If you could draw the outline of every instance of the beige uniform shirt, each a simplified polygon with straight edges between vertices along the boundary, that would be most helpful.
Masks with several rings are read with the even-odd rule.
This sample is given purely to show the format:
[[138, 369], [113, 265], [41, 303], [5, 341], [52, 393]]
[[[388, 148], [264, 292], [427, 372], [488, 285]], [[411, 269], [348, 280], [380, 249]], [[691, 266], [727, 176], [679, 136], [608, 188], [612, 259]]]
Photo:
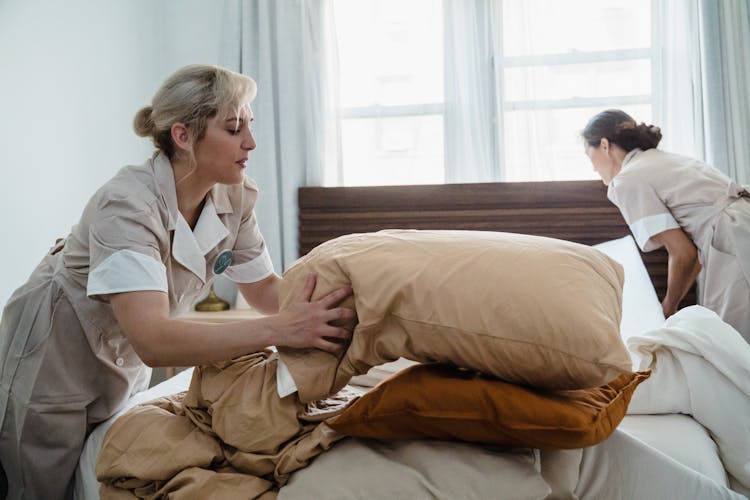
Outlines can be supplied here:
[[647, 252], [660, 247], [653, 237], [666, 230], [680, 227], [692, 240], [698, 249], [704, 277], [699, 292], [699, 303], [715, 311], [750, 341], [750, 201], [747, 191], [716, 169], [700, 161], [653, 149], [642, 151], [637, 149], [630, 152], [623, 161], [622, 169], [613, 179], [608, 188], [608, 197], [618, 207], [642, 250]]
[[[53, 248], [24, 285], [13, 294], [4, 311], [0, 331], [0, 459], [12, 484], [14, 478], [45, 474], [43, 464], [46, 460], [65, 482], [66, 467], [74, 468], [79, 448], [92, 425], [111, 416], [131, 394], [146, 388], [151, 375], [123, 334], [109, 304], [99, 299], [106, 294], [154, 289], [168, 293], [171, 317], [183, 315], [210, 286], [217, 270], [235, 282], [256, 282], [272, 274], [273, 268], [253, 211], [258, 189], [248, 178], [242, 185], [216, 185], [210, 192], [193, 231], [178, 210], [173, 172], [169, 160], [161, 153], [142, 165], [125, 167], [93, 196], [68, 237]], [[25, 486], [23, 496], [56, 497], [38, 484]], [[217, 264], [217, 256], [230, 249], [231, 261], [226, 269]], [[56, 479], [49, 476], [40, 480], [49, 483]], [[20, 490], [10, 483], [11, 492]]]

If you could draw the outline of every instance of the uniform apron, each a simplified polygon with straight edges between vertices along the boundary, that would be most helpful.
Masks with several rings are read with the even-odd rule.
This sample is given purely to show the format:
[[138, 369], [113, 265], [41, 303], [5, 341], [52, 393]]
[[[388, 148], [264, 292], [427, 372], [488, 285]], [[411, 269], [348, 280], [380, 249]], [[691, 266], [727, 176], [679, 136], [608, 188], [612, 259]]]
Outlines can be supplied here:
[[696, 245], [703, 268], [699, 280], [698, 303], [715, 312], [750, 342], [750, 202], [748, 191], [714, 168], [700, 161], [654, 149], [643, 151], [635, 149], [624, 157], [621, 171], [614, 177], [608, 188], [608, 197], [620, 210], [641, 249], [646, 252], [656, 249], [660, 246], [652, 237], [668, 229], [681, 228]]
[[733, 183], [728, 189], [727, 196], [716, 202], [716, 215], [713, 220], [711, 238], [707, 238], [700, 250], [703, 264], [705, 268], [704, 278], [699, 295], [699, 302], [706, 307], [713, 310], [726, 322], [733, 326], [750, 344], [750, 196], [747, 191]]

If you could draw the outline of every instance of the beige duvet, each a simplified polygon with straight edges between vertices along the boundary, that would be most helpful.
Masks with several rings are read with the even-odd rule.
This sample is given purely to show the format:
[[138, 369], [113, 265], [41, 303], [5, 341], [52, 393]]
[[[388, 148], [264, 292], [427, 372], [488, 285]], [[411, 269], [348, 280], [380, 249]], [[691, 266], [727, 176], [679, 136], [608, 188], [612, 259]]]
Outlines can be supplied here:
[[188, 392], [164, 398], [136, 407], [117, 419], [107, 433], [97, 462], [96, 475], [101, 483], [101, 499], [150, 498], [232, 499], [237, 498], [273, 498], [281, 485], [285, 484], [291, 473], [307, 465], [311, 459], [343, 437], [322, 423], [324, 419], [339, 413], [357, 394], [347, 389], [329, 399], [306, 405], [300, 404], [295, 395], [279, 398], [276, 391], [277, 353], [263, 351], [226, 363], [196, 368]]

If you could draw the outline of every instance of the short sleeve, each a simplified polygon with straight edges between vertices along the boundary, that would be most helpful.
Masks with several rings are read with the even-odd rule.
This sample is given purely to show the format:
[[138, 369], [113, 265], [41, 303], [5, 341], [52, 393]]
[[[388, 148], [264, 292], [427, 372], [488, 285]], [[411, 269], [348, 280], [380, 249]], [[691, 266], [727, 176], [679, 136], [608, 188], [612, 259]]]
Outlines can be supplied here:
[[166, 232], [156, 209], [152, 210], [128, 199], [109, 201], [98, 210], [94, 220], [89, 222], [89, 271], [87, 289], [87, 295], [94, 298], [103, 295], [126, 292], [153, 290], [166, 292], [168, 288], [166, 272], [161, 256], [159, 235]]
[[680, 227], [669, 209], [651, 184], [643, 180], [639, 180], [634, 176], [616, 176], [608, 190], [608, 198], [618, 207], [630, 229], [641, 251], [648, 252], [662, 247], [653, 237], [667, 230]]
[[237, 283], [251, 283], [261, 281], [274, 273], [273, 265], [263, 237], [259, 229], [254, 211], [254, 204], [257, 197], [257, 189], [253, 181], [247, 179], [244, 184], [242, 215], [238, 233], [233, 251], [232, 265], [228, 268], [224, 274], [227, 278]]

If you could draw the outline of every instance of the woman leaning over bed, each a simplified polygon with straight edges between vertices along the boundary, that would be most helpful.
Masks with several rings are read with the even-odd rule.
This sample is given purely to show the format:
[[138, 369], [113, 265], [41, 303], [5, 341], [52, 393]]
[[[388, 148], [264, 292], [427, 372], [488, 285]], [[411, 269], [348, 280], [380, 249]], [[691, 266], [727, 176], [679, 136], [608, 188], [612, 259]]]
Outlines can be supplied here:
[[718, 170], [700, 161], [655, 149], [662, 137], [659, 127], [639, 123], [621, 110], [607, 110], [593, 117], [582, 132], [586, 151], [596, 171], [608, 187], [608, 197], [618, 207], [643, 252], [665, 247], [669, 255], [667, 291], [662, 303], [665, 316], [672, 315], [702, 269], [704, 274], [699, 291], [699, 303], [715, 311], [750, 342], [750, 194]]
[[[0, 461], [7, 477], [8, 499], [31, 498], [47, 500], [70, 497], [73, 473], [85, 438], [95, 425], [115, 413], [130, 395], [147, 387], [151, 366], [190, 366], [226, 360], [272, 345], [338, 350], [352, 332], [328, 325], [332, 319], [353, 319], [354, 311], [335, 306], [352, 291], [345, 287], [316, 302], [309, 302], [316, 282], [312, 275], [294, 307], [277, 315], [279, 277], [275, 274], [253, 211], [258, 189], [244, 174], [245, 164], [256, 143], [249, 127], [253, 115], [249, 105], [257, 92], [254, 80], [215, 66], [187, 66], [169, 77], [154, 97], [151, 105], [137, 112], [134, 125], [137, 134], [152, 139], [158, 151], [142, 165], [125, 167], [93, 196], [67, 238], [57, 243], [5, 307], [0, 330]], [[221, 325], [178, 320], [221, 272], [235, 283], [249, 303], [271, 316]]]

